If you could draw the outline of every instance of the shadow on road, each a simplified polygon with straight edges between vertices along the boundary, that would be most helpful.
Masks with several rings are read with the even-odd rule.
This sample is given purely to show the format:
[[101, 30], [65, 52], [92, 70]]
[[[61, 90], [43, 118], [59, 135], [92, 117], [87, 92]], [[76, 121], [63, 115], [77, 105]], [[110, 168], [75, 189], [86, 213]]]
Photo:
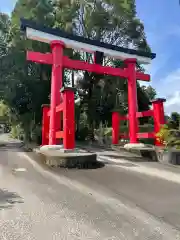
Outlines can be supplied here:
[[86, 163], [80, 164], [75, 167], [77, 170], [77, 168], [80, 169], [88, 170], [89, 169], [97, 169], [102, 168], [106, 165], [102, 162], [96, 161], [98, 162], [90, 163]]
[[16, 193], [12, 192], [7, 191], [9, 190], [4, 189], [0, 189], [0, 211], [4, 209], [8, 209], [13, 207], [16, 204], [20, 203], [24, 203], [23, 199]]

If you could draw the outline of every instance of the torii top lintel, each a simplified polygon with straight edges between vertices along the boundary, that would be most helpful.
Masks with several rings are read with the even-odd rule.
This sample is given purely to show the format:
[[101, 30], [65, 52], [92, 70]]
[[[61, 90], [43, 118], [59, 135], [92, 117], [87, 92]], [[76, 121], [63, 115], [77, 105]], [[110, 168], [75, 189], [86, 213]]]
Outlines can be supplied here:
[[25, 19], [21, 19], [21, 29], [26, 32], [27, 39], [28, 38], [33, 40], [37, 40], [43, 42], [50, 43], [55, 40], [59, 40], [63, 42], [67, 48], [70, 48], [79, 50], [83, 50], [87, 52], [103, 52], [105, 56], [114, 57], [112, 58], [120, 59], [124, 59], [133, 58], [137, 59], [138, 62], [144, 64], [148, 64], [156, 57], [156, 53], [151, 53], [120, 47], [113, 45], [94, 40], [92, 40], [82, 37], [73, 35], [65, 32], [59, 29], [55, 29], [39, 25], [32, 21], [27, 20]]

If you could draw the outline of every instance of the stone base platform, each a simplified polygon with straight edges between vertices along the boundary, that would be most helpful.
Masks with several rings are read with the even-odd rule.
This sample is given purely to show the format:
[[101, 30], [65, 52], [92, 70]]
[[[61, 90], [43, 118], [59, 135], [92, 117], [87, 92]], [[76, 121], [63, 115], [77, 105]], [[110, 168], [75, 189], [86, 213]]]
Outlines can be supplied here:
[[124, 147], [121, 147], [118, 149], [123, 150], [124, 150], [136, 155], [140, 157], [145, 161], [152, 162], [158, 162], [158, 157], [156, 149], [154, 146], [141, 143], [133, 144], [127, 143], [129, 144], [125, 144]]
[[98, 165], [97, 158], [96, 154], [94, 153], [88, 152], [88, 151], [77, 148], [76, 148], [72, 150], [67, 150], [62, 147], [64, 146], [58, 145], [54, 145], [52, 146], [48, 145], [46, 146], [42, 146], [39, 150], [38, 152], [43, 155], [44, 155], [45, 159], [45, 163], [49, 166], [57, 167], [72, 168], [90, 168], [94, 165]]
[[169, 163], [175, 165], [180, 165], [180, 150], [172, 149], [168, 149], [170, 150], [166, 152], [164, 150], [164, 152], [162, 151], [160, 155], [161, 161], [167, 163]]

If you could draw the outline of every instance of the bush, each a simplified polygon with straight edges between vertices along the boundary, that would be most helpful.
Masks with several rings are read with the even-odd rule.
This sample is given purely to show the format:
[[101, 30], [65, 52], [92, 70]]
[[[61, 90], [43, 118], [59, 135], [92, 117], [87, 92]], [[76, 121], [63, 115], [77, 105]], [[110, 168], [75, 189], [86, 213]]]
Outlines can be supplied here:
[[77, 131], [76, 132], [76, 140], [81, 141], [85, 141], [88, 135], [88, 128], [87, 127], [83, 127]]
[[25, 140], [24, 139], [25, 134], [23, 129], [22, 128], [20, 124], [16, 124], [18, 125], [13, 125], [11, 128], [11, 132], [10, 133], [12, 138], [21, 140]]
[[40, 125], [39, 126], [38, 124], [34, 126], [31, 132], [31, 141], [38, 144], [41, 144], [41, 137], [42, 139], [41, 135], [43, 135], [41, 133], [42, 129]]
[[168, 125], [163, 125], [161, 128], [161, 129], [157, 135], [156, 135], [160, 142], [164, 144], [166, 148], [171, 148], [180, 149], [180, 130], [175, 129], [171, 129]]
[[151, 138], [148, 138], [144, 139], [140, 139], [140, 142], [147, 145], [154, 145], [155, 144], [155, 140]]

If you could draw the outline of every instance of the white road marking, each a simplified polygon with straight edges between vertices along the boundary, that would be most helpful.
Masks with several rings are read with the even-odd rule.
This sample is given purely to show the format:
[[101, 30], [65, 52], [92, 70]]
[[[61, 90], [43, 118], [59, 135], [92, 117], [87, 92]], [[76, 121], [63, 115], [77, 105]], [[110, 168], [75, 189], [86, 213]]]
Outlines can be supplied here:
[[15, 172], [24, 172], [28, 170], [24, 168], [23, 168], [17, 168], [12, 170]]

